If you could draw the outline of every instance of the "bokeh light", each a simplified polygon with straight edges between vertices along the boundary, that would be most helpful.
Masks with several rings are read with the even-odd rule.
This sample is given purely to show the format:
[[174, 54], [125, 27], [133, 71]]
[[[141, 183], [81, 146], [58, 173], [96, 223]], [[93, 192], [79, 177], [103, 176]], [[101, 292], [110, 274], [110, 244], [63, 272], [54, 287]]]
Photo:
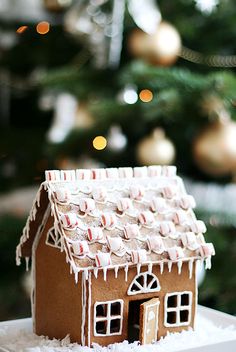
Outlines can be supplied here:
[[103, 136], [96, 136], [93, 140], [93, 147], [98, 150], [103, 150], [107, 145], [107, 141], [105, 137]]
[[36, 27], [37, 34], [38, 33], [42, 35], [44, 35], [48, 33], [50, 29], [50, 25], [49, 22], [45, 21], [41, 21], [43, 22], [39, 22]]
[[153, 98], [153, 94], [150, 90], [146, 89], [142, 90], [141, 91], [139, 94], [139, 97], [141, 101], [147, 103], [145, 102], [150, 102]]
[[28, 26], [24, 25], [22, 26], [20, 26], [16, 31], [16, 33], [21, 34], [25, 32], [28, 28]]

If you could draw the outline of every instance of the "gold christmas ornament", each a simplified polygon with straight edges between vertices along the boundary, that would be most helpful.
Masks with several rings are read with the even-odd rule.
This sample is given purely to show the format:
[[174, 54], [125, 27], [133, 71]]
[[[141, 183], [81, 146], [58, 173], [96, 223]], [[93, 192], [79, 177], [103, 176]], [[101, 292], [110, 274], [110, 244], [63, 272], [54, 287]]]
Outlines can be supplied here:
[[67, 8], [72, 4], [72, 0], [43, 0], [45, 8], [49, 11], [56, 12], [61, 11]]
[[175, 155], [175, 148], [173, 144], [170, 140], [166, 138], [165, 133], [162, 129], [156, 128], [151, 134], [140, 141], [137, 147], [137, 158], [138, 162], [142, 165], [152, 165], [156, 164], [161, 165], [166, 165], [170, 164], [174, 161]]
[[208, 174], [215, 176], [221, 176], [226, 175], [232, 173], [236, 171], [236, 123], [232, 121], [224, 122], [220, 121], [216, 121], [205, 128], [197, 137], [194, 142], [193, 147], [193, 153], [195, 161], [201, 170]]
[[181, 50], [181, 39], [179, 34], [177, 30], [172, 25], [167, 22], [162, 21], [158, 26], [156, 32], [151, 35], [146, 33], [139, 29], [135, 29], [131, 34], [129, 38], [128, 45], [130, 52], [135, 56], [143, 59], [146, 61], [156, 65], [166, 66], [170, 66], [176, 61], [179, 54]]
[[94, 119], [87, 107], [87, 104], [82, 102], [83, 103], [79, 103], [78, 106], [76, 113], [75, 119], [75, 123], [74, 128], [81, 129], [87, 129], [91, 127], [94, 123]]

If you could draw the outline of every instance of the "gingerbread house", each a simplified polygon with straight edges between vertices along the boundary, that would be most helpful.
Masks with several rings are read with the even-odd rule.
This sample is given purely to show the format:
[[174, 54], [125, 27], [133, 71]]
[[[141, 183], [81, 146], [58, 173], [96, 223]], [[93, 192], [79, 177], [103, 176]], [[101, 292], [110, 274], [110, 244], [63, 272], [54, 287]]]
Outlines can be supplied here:
[[139, 340], [144, 344], [153, 342], [170, 332], [176, 332], [193, 327], [197, 303], [196, 266], [197, 261], [204, 261], [208, 269], [211, 265], [211, 256], [215, 254], [213, 244], [205, 242], [203, 234], [206, 230], [204, 223], [196, 218], [193, 210], [195, 203], [192, 196], [187, 195], [181, 178], [176, 175], [176, 168], [172, 166], [152, 166], [146, 167], [59, 171], [46, 171], [46, 179], [40, 187], [17, 249], [17, 265], [22, 257], [32, 260], [33, 287], [32, 294], [32, 311], [35, 333], [41, 335], [46, 335], [52, 338], [63, 338], [69, 333], [72, 341], [76, 341], [85, 346], [90, 346], [94, 342], [103, 346], [128, 339], [130, 341]]

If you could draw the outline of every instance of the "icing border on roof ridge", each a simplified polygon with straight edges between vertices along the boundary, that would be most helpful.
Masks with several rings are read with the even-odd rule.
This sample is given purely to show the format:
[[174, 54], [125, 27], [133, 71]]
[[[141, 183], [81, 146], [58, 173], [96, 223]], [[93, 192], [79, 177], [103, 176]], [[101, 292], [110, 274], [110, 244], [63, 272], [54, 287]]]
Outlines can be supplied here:
[[71, 182], [81, 180], [92, 180], [121, 179], [140, 178], [151, 177], [149, 178], [158, 177], [176, 177], [176, 166], [169, 166], [151, 165], [153, 166], [131, 167], [107, 168], [81, 169], [71, 170], [49, 170], [45, 171], [45, 180], [48, 182]]

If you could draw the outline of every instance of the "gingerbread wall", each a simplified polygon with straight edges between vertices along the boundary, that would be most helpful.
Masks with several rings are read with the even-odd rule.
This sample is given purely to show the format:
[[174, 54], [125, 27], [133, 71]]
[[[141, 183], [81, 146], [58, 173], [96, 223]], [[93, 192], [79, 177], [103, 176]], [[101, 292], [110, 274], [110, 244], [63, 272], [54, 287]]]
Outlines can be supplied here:
[[81, 275], [79, 275], [78, 285], [75, 283], [74, 274], [70, 275], [69, 266], [66, 262], [65, 253], [57, 249], [45, 244], [47, 231], [52, 225], [53, 219], [49, 218], [44, 229], [36, 250], [35, 263], [36, 274], [35, 303], [35, 332], [39, 335], [45, 335], [51, 338], [57, 338], [62, 339], [69, 333], [72, 340], [81, 342], [81, 316], [82, 312], [81, 301]]
[[[133, 279], [137, 273], [136, 267], [129, 270], [127, 283], [125, 280], [124, 268], [119, 270], [118, 278], [115, 278], [114, 270], [109, 270], [107, 274], [107, 280], [104, 282], [102, 270], [100, 271], [97, 280], [92, 274], [91, 295], [91, 341], [104, 345], [116, 342], [120, 342], [128, 338], [128, 321], [129, 301], [149, 299], [155, 297], [160, 298], [158, 332], [158, 338], [166, 335], [167, 331], [173, 332], [177, 332], [188, 328], [188, 326], [176, 327], [164, 327], [164, 298], [166, 293], [186, 291], [193, 291], [192, 309], [191, 320], [189, 326], [193, 327], [194, 322], [195, 308], [196, 303], [195, 296], [195, 263], [193, 270], [192, 279], [189, 278], [189, 274], [188, 263], [183, 263], [181, 274], [178, 274], [177, 265], [173, 264], [171, 272], [168, 271], [167, 265], [164, 266], [164, 270], [162, 274], [160, 274], [160, 266], [153, 266], [152, 272], [156, 275], [160, 282], [161, 290], [157, 292], [133, 295], [128, 296], [127, 291]], [[99, 301], [102, 302], [117, 299], [124, 299], [124, 317], [122, 330], [122, 334], [106, 337], [94, 336], [94, 304]], [[142, 266], [141, 273], [148, 270], [147, 266]]]

